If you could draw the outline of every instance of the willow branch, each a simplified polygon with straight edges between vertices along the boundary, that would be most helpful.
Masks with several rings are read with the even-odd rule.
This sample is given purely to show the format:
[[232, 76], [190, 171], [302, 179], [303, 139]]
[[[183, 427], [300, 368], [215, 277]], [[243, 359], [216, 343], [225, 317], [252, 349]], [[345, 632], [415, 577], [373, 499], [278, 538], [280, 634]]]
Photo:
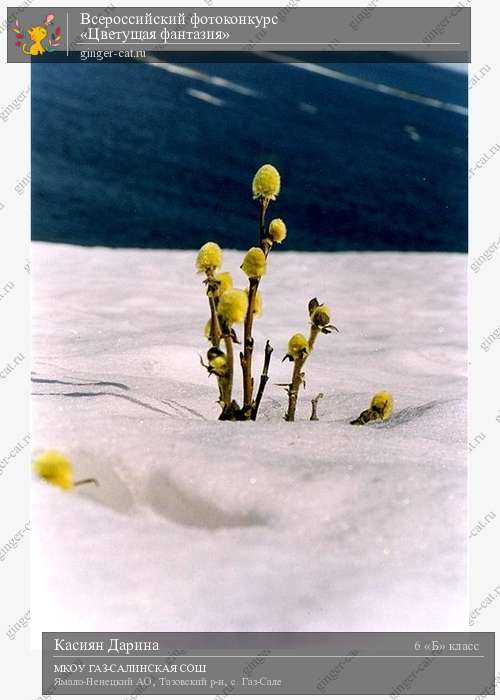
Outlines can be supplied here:
[[318, 404], [320, 400], [324, 397], [324, 393], [319, 393], [316, 397], [311, 400], [312, 408], [311, 416], [310, 417], [310, 421], [318, 421], [319, 419], [317, 413]]
[[216, 282], [212, 271], [207, 271], [207, 294], [209, 302], [210, 314], [210, 332], [209, 339], [213, 346], [218, 348], [220, 346], [221, 330], [217, 314], [217, 305], [214, 293], [217, 288], [217, 282]]
[[98, 481], [94, 478], [88, 478], [83, 480], [75, 481], [73, 484], [74, 487], [76, 487], [87, 484], [94, 484], [97, 488], [99, 485]]
[[273, 350], [270, 344], [269, 340], [267, 340], [265, 348], [265, 355], [263, 368], [257, 393], [255, 401], [252, 407], [251, 416], [252, 420], [256, 420], [257, 415], [265, 388], [269, 378], [268, 373], [271, 357]]
[[252, 364], [254, 341], [252, 334], [255, 304], [256, 297], [259, 283], [259, 279], [253, 278], [249, 279], [248, 300], [248, 307], [244, 323], [244, 344], [243, 351], [240, 355], [243, 377], [243, 415], [246, 419], [250, 417], [252, 403], [253, 389]]
[[233, 343], [230, 331], [227, 327], [223, 329], [223, 338], [226, 350], [226, 354], [227, 368], [222, 388], [223, 390], [223, 399], [226, 409], [230, 408], [232, 401], [233, 375], [234, 373], [234, 358]]
[[304, 376], [302, 372], [302, 369], [307, 359], [313, 350], [314, 344], [320, 330], [317, 326], [313, 325], [312, 324], [308, 341], [308, 347], [309, 351], [307, 355], [294, 361], [294, 366], [291, 383], [288, 388], [288, 406], [285, 418], [286, 421], [291, 422], [295, 421], [295, 416], [298, 397], [300, 387], [303, 382]]

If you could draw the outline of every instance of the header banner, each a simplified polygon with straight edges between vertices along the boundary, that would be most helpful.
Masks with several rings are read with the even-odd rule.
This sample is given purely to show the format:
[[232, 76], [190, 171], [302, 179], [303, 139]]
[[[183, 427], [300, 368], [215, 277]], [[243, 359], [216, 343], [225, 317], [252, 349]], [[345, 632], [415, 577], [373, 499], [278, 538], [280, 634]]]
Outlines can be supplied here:
[[470, 62], [470, 10], [465, 1], [453, 7], [389, 8], [374, 7], [372, 3], [360, 8], [346, 7], [310, 8], [298, 7], [300, 0], [289, 0], [284, 6], [271, 8], [221, 7], [191, 8], [99, 7], [55, 8], [9, 7], [4, 28], [8, 28], [7, 62], [53, 61], [70, 62], [124, 62], [144, 59], [198, 61], [214, 60], [229, 61], [262, 60], [262, 54], [272, 53], [281, 55], [284, 60], [296, 61], [316, 59], [322, 62], [363, 61], [395, 61]]

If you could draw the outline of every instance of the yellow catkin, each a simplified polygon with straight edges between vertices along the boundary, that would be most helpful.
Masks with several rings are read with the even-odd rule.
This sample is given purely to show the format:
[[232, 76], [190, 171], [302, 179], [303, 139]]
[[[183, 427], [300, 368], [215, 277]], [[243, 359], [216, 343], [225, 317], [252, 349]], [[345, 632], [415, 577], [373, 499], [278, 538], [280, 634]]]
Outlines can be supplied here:
[[63, 454], [54, 450], [50, 450], [44, 452], [35, 458], [33, 465], [34, 472], [42, 479], [65, 490], [70, 490], [73, 486], [73, 469], [70, 460]]
[[218, 373], [216, 374], [222, 375], [226, 372], [227, 368], [227, 357], [223, 354], [213, 358], [210, 362], [211, 367]]
[[247, 252], [241, 266], [242, 271], [250, 278], [258, 279], [265, 275], [267, 263], [266, 257], [262, 249], [258, 247], [252, 247]]
[[241, 323], [245, 318], [248, 306], [248, 297], [245, 291], [237, 289], [230, 289], [220, 296], [217, 312], [224, 322], [230, 326], [236, 323]]
[[301, 359], [308, 354], [309, 350], [308, 342], [303, 334], [298, 333], [293, 335], [290, 339], [288, 343], [288, 355], [294, 360]]
[[281, 243], [286, 238], [287, 234], [287, 229], [285, 223], [282, 219], [276, 218], [271, 221], [269, 225], [268, 234], [270, 239], [275, 243]]
[[320, 328], [327, 326], [330, 322], [330, 310], [328, 306], [324, 305], [318, 305], [313, 311], [311, 315], [311, 322], [315, 325]]
[[392, 414], [394, 406], [394, 401], [392, 395], [387, 391], [382, 391], [375, 394], [372, 399], [370, 408], [375, 411], [380, 415], [383, 420], [387, 420]]
[[280, 174], [276, 168], [268, 163], [259, 168], [254, 177], [252, 185], [253, 194], [254, 198], [260, 198], [268, 200], [275, 200], [280, 191], [281, 183]]
[[214, 271], [220, 267], [222, 263], [222, 251], [218, 244], [213, 242], [206, 242], [200, 249], [197, 255], [196, 266], [198, 272], [203, 272]]
[[218, 282], [218, 289], [217, 293], [219, 296], [233, 287], [233, 280], [231, 274], [228, 272], [221, 272], [217, 274], [216, 273], [215, 278], [216, 282]]

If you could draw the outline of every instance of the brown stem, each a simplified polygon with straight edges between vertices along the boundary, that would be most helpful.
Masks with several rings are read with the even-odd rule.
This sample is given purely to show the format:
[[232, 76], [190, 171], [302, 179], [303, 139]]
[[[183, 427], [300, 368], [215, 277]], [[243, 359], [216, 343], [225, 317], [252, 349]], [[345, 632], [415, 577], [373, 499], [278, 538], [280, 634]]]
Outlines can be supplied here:
[[75, 487], [91, 483], [98, 487], [99, 485], [98, 481], [96, 479], [92, 478], [88, 478], [86, 479], [80, 480], [73, 483], [74, 488]]
[[295, 360], [291, 383], [288, 388], [288, 408], [284, 419], [288, 422], [293, 422], [295, 418], [295, 415], [299, 389], [303, 379], [302, 368], [307, 358], [307, 356], [303, 358]]
[[271, 357], [273, 350], [270, 344], [269, 340], [267, 340], [265, 348], [265, 356], [263, 368], [257, 393], [256, 398], [252, 407], [251, 416], [251, 420], [256, 420], [262, 397], [269, 378], [268, 373]]
[[214, 347], [219, 347], [220, 345], [221, 332], [219, 324], [217, 315], [215, 299], [210, 292], [209, 297], [209, 303], [211, 315], [210, 336], [210, 341]]
[[207, 293], [209, 304], [211, 317], [210, 318], [210, 332], [209, 339], [213, 346], [218, 348], [220, 346], [221, 330], [217, 314], [217, 305], [214, 294], [217, 288], [217, 284], [212, 270], [207, 270]]
[[363, 425], [369, 422], [378, 420], [383, 419], [379, 412], [370, 408], [363, 411], [358, 418], [350, 422], [351, 425]]
[[303, 380], [303, 376], [302, 369], [307, 359], [313, 350], [314, 344], [320, 330], [317, 326], [313, 325], [311, 327], [308, 343], [309, 353], [302, 358], [295, 360], [291, 383], [288, 388], [288, 408], [284, 419], [289, 422], [293, 422], [295, 419], [295, 415], [299, 390]]
[[269, 199], [262, 198], [260, 201], [261, 206], [260, 210], [259, 225], [259, 243], [263, 248], [262, 243], [265, 237], [265, 219], [266, 213], [269, 203]]
[[259, 227], [260, 242], [260, 246], [264, 253], [266, 258], [267, 259], [273, 245], [273, 241], [266, 236], [265, 216], [269, 202], [269, 200], [261, 200], [260, 220]]
[[[243, 377], [243, 406], [240, 413], [240, 420], [255, 419], [253, 403], [253, 397], [254, 381], [252, 375], [252, 364], [254, 344], [252, 333], [256, 297], [260, 281], [260, 278], [250, 278], [248, 292], [248, 307], [244, 323], [244, 341], [243, 352], [240, 353], [240, 359]], [[259, 245], [267, 257], [271, 249], [272, 245], [266, 238], [266, 229], [265, 218], [267, 209], [269, 204], [269, 200], [261, 197], [260, 204], [259, 227]]]
[[[253, 395], [254, 383], [252, 375], [252, 365], [254, 342], [252, 332], [254, 316], [255, 302], [260, 279], [256, 278], [250, 278], [248, 292], [248, 307], [244, 324], [244, 342], [243, 351], [240, 355], [240, 359], [243, 376], [243, 406], [241, 412], [241, 420], [247, 420], [252, 418], [253, 406]], [[259, 245], [266, 255], [266, 259], [272, 246], [267, 243], [265, 219], [267, 209], [269, 204], [269, 200], [265, 198], [261, 198], [260, 203], [259, 226]]]
[[249, 282], [248, 297], [248, 307], [244, 323], [244, 346], [243, 351], [240, 355], [243, 377], [243, 407], [242, 409], [243, 419], [249, 419], [252, 406], [253, 387], [252, 368], [252, 362], [254, 342], [252, 335], [255, 303], [256, 296], [259, 284], [259, 279], [255, 278], [250, 278]]
[[313, 325], [312, 324], [308, 341], [309, 350], [309, 354], [312, 352], [314, 345], [316, 339], [320, 331], [320, 330], [317, 326]]
[[230, 329], [224, 326], [223, 331], [223, 339], [225, 344], [226, 352], [227, 369], [223, 384], [223, 400], [225, 405], [225, 409], [227, 409], [231, 406], [232, 400], [233, 377], [234, 371], [234, 359], [233, 342], [230, 333]]
[[312, 408], [311, 416], [310, 417], [310, 421], [318, 421], [319, 419], [317, 413], [318, 404], [319, 400], [323, 398], [324, 394], [323, 393], [319, 393], [316, 397], [311, 400]]

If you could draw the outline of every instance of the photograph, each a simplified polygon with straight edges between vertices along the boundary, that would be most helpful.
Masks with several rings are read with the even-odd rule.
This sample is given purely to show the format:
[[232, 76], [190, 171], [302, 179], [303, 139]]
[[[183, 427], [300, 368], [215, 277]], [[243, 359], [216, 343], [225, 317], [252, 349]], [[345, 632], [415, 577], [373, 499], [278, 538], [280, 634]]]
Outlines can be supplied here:
[[426, 63], [396, 55], [379, 62], [317, 62], [264, 51], [252, 60], [181, 62], [151, 56], [126, 63], [31, 62], [31, 218], [32, 354], [31, 599], [32, 631], [313, 632], [459, 631], [467, 619], [467, 390], [468, 110], [467, 64]]

